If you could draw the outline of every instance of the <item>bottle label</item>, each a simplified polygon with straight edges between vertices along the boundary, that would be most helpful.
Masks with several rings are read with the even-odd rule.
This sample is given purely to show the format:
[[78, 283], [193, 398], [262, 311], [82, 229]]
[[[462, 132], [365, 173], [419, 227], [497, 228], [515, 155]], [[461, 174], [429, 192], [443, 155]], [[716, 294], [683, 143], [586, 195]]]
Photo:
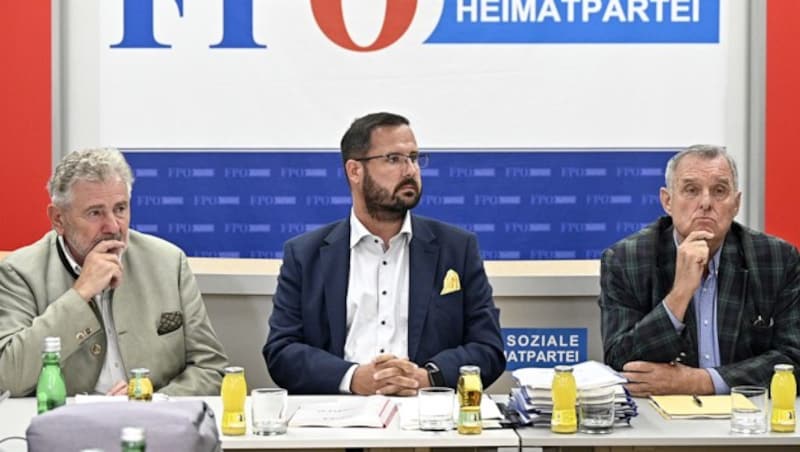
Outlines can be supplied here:
[[562, 410], [554, 410], [551, 419], [551, 430], [558, 433], [572, 433], [577, 431], [577, 417], [574, 409], [564, 409]]
[[773, 409], [771, 416], [772, 431], [794, 431], [796, 419], [795, 414], [795, 410], [791, 409]]

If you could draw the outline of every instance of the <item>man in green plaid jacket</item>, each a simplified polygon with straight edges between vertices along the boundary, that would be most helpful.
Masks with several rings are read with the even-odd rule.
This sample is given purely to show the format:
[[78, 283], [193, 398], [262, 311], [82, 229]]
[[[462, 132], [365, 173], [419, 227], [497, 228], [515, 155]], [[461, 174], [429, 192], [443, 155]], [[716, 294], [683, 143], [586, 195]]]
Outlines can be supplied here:
[[601, 263], [601, 289], [602, 333], [605, 361], [629, 379], [628, 387], [634, 395], [667, 394], [725, 394], [734, 386], [748, 384], [767, 386], [775, 364], [793, 364], [796, 372], [800, 367], [800, 257], [795, 247], [779, 238], [752, 230], [733, 221], [740, 207], [741, 193], [738, 188], [736, 163], [723, 147], [696, 144], [676, 154], [667, 164], [666, 186], [660, 189], [660, 200], [667, 215], [604, 251]]

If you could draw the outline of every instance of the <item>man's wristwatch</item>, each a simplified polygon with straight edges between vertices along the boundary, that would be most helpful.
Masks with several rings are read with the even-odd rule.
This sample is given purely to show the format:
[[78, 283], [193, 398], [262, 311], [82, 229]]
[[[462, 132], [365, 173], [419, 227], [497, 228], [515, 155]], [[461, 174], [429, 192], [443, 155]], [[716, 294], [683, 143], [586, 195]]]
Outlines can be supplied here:
[[435, 363], [431, 362], [427, 362], [424, 366], [428, 373], [429, 381], [432, 386], [445, 386], [444, 376], [439, 368]]

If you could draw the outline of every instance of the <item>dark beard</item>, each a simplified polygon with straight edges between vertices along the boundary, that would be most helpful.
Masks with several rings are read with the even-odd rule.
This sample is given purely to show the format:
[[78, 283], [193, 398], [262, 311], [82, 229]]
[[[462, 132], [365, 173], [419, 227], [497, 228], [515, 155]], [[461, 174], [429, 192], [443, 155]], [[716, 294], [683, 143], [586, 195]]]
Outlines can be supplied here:
[[[421, 197], [421, 190], [416, 181], [412, 178], [405, 179], [399, 183], [395, 189], [394, 194], [390, 194], [388, 190], [377, 186], [365, 167], [365, 177], [362, 191], [368, 215], [377, 221], [386, 222], [394, 222], [403, 220], [408, 210], [414, 208], [418, 203]], [[396, 195], [400, 186], [412, 184], [417, 188], [417, 196], [409, 202]]]

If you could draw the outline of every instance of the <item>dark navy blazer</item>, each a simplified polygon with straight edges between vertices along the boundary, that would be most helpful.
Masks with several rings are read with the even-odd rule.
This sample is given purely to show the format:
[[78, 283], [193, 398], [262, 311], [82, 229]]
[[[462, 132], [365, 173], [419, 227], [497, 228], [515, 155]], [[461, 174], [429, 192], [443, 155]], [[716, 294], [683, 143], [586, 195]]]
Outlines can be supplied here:
[[[421, 366], [431, 360], [441, 369], [447, 386], [456, 387], [459, 366], [470, 364], [480, 366], [484, 388], [495, 381], [504, 371], [505, 361], [499, 323], [499, 310], [495, 307], [474, 234], [432, 219], [411, 215], [413, 236], [409, 246], [409, 291], [408, 354], [410, 359]], [[269, 334], [262, 352], [272, 379], [280, 386], [295, 394], [336, 394], [344, 374], [353, 363], [343, 360], [346, 332], [346, 303], [350, 258], [350, 226], [348, 218], [294, 238], [286, 243], [269, 325]], [[459, 275], [462, 290], [441, 296], [445, 274], [450, 268]]]

